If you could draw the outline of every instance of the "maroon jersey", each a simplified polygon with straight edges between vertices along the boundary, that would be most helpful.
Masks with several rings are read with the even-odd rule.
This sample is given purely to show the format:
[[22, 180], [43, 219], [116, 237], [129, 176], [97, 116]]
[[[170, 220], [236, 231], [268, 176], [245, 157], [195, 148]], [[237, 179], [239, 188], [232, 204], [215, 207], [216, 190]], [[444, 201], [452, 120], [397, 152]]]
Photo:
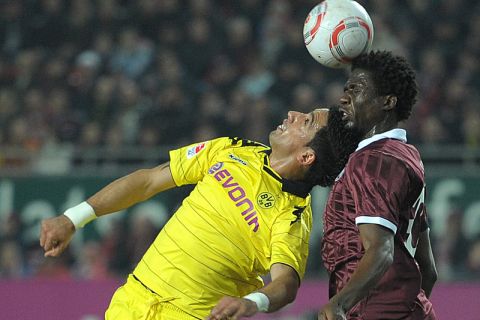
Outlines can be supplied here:
[[322, 246], [322, 256], [326, 267], [330, 274], [330, 298], [342, 289], [349, 280], [364, 252], [357, 225], [365, 223], [378, 224], [394, 232], [394, 261], [375, 288], [370, 291], [369, 296], [358, 303], [350, 312], [350, 319], [389, 319], [423, 319], [423, 315], [412, 317], [412, 313], [427, 314], [431, 311], [431, 305], [421, 289], [421, 275], [418, 265], [414, 259], [414, 255], [420, 232], [428, 228], [424, 201], [425, 191], [424, 170], [418, 151], [404, 140], [405, 130], [395, 129], [381, 135], [362, 141], [357, 151], [352, 154], [344, 170], [337, 179], [329, 196], [324, 215], [324, 236]]

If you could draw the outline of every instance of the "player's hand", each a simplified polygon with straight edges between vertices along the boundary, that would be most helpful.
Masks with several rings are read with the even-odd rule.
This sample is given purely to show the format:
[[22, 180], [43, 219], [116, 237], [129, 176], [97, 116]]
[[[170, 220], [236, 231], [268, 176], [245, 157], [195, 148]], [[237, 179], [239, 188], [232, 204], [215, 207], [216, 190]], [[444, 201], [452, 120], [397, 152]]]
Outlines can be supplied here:
[[49, 256], [54, 257], [59, 256], [66, 248], [71, 240], [72, 237], [75, 232], [75, 228], [71, 220], [64, 215], [61, 215], [56, 217], [48, 219], [42, 221], [41, 225], [40, 240], [40, 246], [44, 249], [45, 253], [44, 256], [47, 257]]
[[255, 315], [258, 311], [256, 303], [250, 300], [241, 298], [231, 297], [223, 297], [211, 311], [210, 315], [205, 320], [235, 320], [240, 319], [243, 317], [249, 317]]
[[331, 301], [327, 304], [319, 311], [318, 316], [318, 320], [347, 320], [346, 315], [344, 310], [337, 304]]

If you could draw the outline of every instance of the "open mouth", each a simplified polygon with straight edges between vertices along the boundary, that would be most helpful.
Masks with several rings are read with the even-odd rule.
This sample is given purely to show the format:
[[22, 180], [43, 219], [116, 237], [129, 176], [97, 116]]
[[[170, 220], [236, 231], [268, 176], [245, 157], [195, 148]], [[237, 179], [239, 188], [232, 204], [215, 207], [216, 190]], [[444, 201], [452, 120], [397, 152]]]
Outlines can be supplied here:
[[341, 108], [339, 109], [342, 114], [342, 120], [344, 121], [348, 119], [349, 117], [349, 113], [346, 111], [344, 111], [346, 110]]
[[279, 130], [283, 132], [284, 131], [287, 129], [287, 125], [285, 124], [289, 121], [286, 119], [276, 128]]

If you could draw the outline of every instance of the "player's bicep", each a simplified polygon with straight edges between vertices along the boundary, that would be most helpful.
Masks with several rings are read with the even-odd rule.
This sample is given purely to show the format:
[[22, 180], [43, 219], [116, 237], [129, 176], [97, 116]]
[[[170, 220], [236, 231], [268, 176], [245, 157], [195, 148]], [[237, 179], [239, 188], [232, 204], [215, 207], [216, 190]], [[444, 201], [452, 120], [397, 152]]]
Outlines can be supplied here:
[[170, 163], [166, 162], [154, 168], [149, 170], [148, 188], [150, 194], [155, 194], [172, 188], [176, 186], [175, 182], [172, 176], [170, 168]]
[[281, 263], [276, 263], [271, 266], [270, 274], [272, 281], [279, 281], [287, 282], [294, 285], [297, 287], [301, 286], [300, 285], [300, 278], [296, 270], [292, 267], [288, 265]]
[[362, 243], [365, 250], [369, 250], [371, 248], [376, 248], [384, 251], [388, 253], [393, 253], [394, 249], [394, 235], [393, 231], [381, 225], [373, 224], [360, 224], [358, 226]]

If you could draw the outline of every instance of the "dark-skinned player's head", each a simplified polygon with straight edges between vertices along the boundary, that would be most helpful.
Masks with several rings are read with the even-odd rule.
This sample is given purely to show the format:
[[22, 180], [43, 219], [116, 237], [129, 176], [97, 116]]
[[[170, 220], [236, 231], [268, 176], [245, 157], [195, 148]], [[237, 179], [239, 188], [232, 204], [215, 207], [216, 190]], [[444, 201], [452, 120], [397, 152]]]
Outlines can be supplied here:
[[394, 55], [388, 51], [375, 51], [360, 56], [353, 60], [352, 67], [352, 71], [356, 69], [362, 69], [370, 71], [372, 73], [375, 86], [379, 95], [387, 95], [391, 94], [397, 96], [397, 101], [395, 110], [397, 115], [397, 120], [402, 121], [408, 119], [411, 114], [412, 109], [416, 101], [418, 90], [416, 81], [415, 72], [411, 66], [404, 57]]
[[331, 106], [329, 109], [328, 121], [327, 125], [318, 131], [308, 145], [316, 153], [316, 158], [314, 162], [310, 167], [306, 175], [306, 182], [313, 186], [317, 185], [324, 186], [330, 186], [334, 184], [335, 179], [345, 166], [351, 153], [355, 150], [360, 140], [361, 136], [356, 128], [349, 128], [345, 126], [345, 121], [342, 119], [343, 115], [338, 106]]
[[415, 103], [418, 90], [414, 70], [404, 57], [396, 56], [387, 51], [374, 51], [359, 56], [353, 60], [349, 78], [345, 85], [344, 94], [341, 99], [341, 108], [345, 113], [345, 119], [350, 127], [354, 126], [358, 128], [365, 134], [373, 129], [378, 124], [383, 130], [394, 126], [399, 122], [408, 119]]

